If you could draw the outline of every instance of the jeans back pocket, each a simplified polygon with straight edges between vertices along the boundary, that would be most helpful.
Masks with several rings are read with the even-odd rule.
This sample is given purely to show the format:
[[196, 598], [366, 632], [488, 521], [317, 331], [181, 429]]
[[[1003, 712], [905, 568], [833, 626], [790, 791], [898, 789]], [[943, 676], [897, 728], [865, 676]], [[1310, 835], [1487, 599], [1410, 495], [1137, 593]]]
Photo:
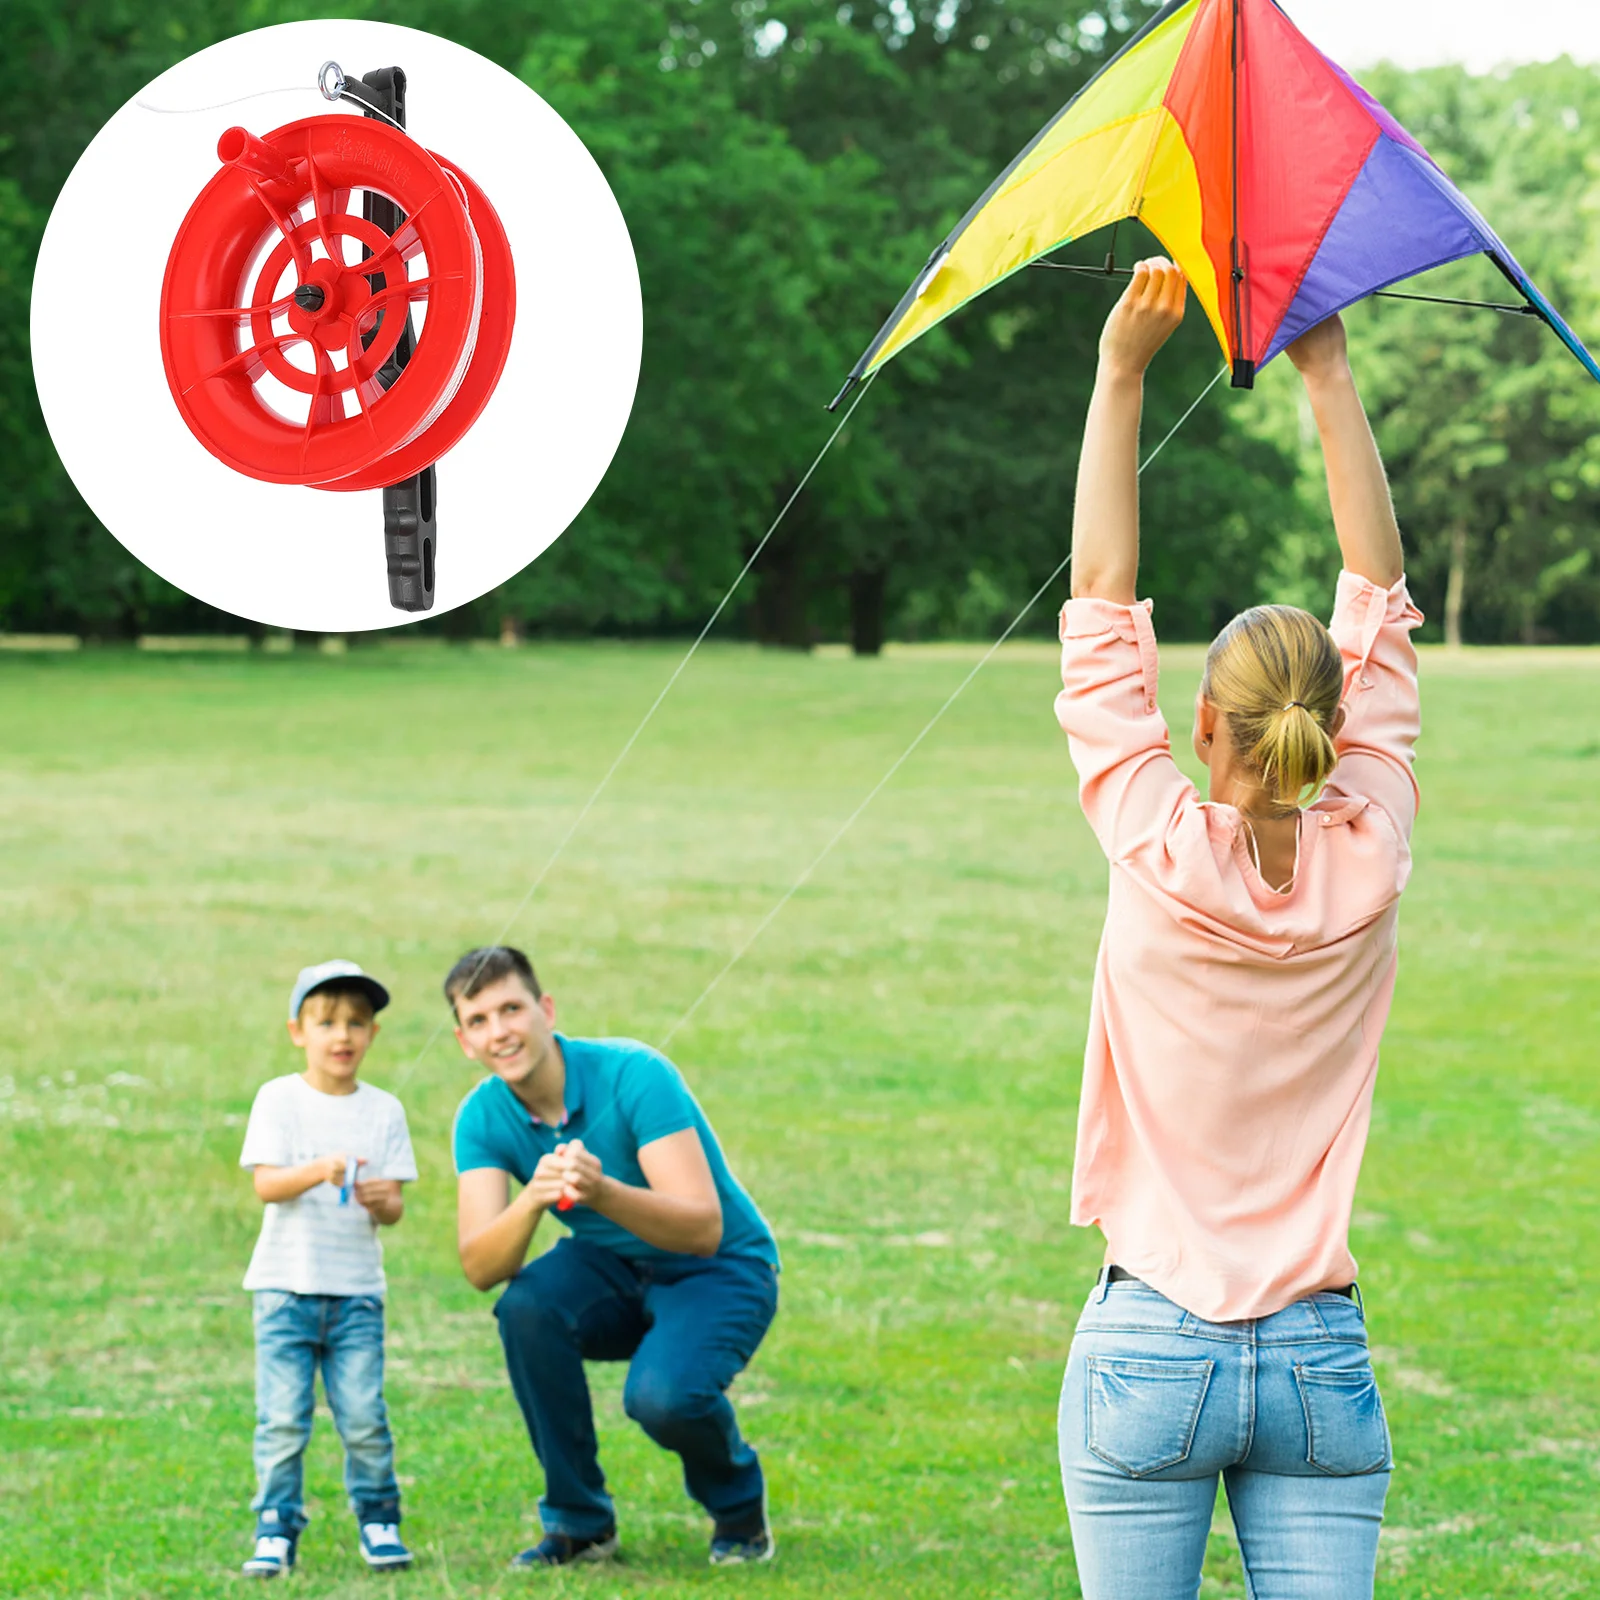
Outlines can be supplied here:
[[1359, 1476], [1391, 1467], [1390, 1441], [1382, 1402], [1370, 1363], [1364, 1361], [1360, 1367], [1337, 1369], [1296, 1364], [1295, 1374], [1304, 1410], [1308, 1437], [1307, 1463], [1329, 1476]]
[[1211, 1360], [1134, 1360], [1090, 1355], [1087, 1359], [1088, 1397], [1087, 1441], [1090, 1451], [1108, 1464], [1133, 1477], [1145, 1476], [1179, 1464], [1188, 1457], [1214, 1366]]

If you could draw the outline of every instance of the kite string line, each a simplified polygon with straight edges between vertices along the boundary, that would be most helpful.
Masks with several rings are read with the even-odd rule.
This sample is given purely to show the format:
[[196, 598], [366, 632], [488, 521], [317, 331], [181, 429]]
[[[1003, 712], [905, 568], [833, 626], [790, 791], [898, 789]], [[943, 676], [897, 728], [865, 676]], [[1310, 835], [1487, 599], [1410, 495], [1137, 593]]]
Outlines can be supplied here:
[[137, 108], [151, 113], [167, 115], [193, 115], [231, 107], [255, 99], [279, 94], [300, 92], [313, 93], [319, 92], [315, 84], [295, 84], [258, 91], [226, 101], [198, 107], [174, 107], [154, 105], [142, 100], [132, 101]]
[[[871, 789], [794, 882], [661, 1041], [663, 1050], [689, 1021], [796, 894], [887, 784], [907, 761], [968, 686], [1060, 576], [1072, 559], [1070, 553], [1060, 562], [886, 772]], [[1230, 369], [1222, 367], [1138, 469], [1137, 476], [1141, 476]]]
[[[734, 579], [712, 613], [582, 807], [527, 890], [503, 924], [488, 950], [501, 944], [544, 881], [689, 664], [789, 512], [845, 428], [878, 375], [875, 371], [866, 381]], [[397, 1080], [397, 1087], [406, 1081], [442, 1033], [446, 1024], [442, 1020], [412, 1062]], [[469, 992], [478, 974], [474, 973], [466, 986]], [[487, 953], [478, 967], [480, 972], [488, 957]]]
[[[294, 92], [318, 92], [325, 101], [336, 102], [345, 98], [348, 81], [337, 61], [323, 62], [314, 85], [296, 84], [258, 91], [226, 101], [200, 107], [180, 108], [155, 106], [141, 100], [133, 102], [139, 108], [156, 114], [191, 115], [227, 108], [261, 97]], [[362, 94], [353, 91], [347, 96], [361, 112], [380, 118], [409, 138], [409, 133], [399, 121], [380, 107], [367, 101]], [[370, 86], [363, 83], [361, 88], [370, 91]]]

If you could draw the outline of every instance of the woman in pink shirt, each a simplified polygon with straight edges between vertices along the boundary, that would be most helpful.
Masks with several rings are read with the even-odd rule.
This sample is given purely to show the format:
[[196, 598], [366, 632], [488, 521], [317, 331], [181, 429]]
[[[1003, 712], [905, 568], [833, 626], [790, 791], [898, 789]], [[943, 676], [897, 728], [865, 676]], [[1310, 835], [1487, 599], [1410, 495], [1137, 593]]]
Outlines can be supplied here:
[[1410, 870], [1409, 837], [1418, 802], [1411, 761], [1420, 721], [1411, 631], [1422, 619], [1405, 592], [1400, 538], [1381, 464], [1346, 358], [1343, 327], [1335, 316], [1290, 346], [1319, 427], [1343, 565], [1330, 628], [1295, 607], [1256, 607], [1233, 620], [1211, 646], [1195, 709], [1194, 748], [1210, 774], [1205, 801], [1175, 765], [1157, 699], [1157, 651], [1147, 602], [1138, 602], [1137, 449], [1144, 369], [1182, 319], [1186, 286], [1178, 269], [1162, 259], [1143, 263], [1106, 324], [1079, 468], [1071, 591], [1061, 619], [1063, 689], [1055, 705], [1080, 777], [1082, 807], [1111, 864], [1108, 911], [1095, 974], [1074, 1171], [1072, 1220], [1105, 1233], [1106, 1265], [1077, 1326], [1059, 1413], [1063, 1479], [1085, 1600], [1195, 1600], [1220, 1475], [1226, 1486], [1252, 1600], [1370, 1600], [1391, 1453], [1346, 1236], [1396, 969], [1397, 905]]

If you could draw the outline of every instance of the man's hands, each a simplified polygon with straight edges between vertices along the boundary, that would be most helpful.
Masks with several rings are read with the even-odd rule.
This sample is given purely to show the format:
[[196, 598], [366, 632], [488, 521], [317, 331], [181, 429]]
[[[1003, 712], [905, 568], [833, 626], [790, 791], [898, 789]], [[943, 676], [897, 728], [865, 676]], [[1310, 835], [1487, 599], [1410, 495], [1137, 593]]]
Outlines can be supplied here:
[[1349, 372], [1346, 332], [1340, 316], [1336, 313], [1308, 330], [1286, 347], [1286, 353], [1307, 383]]
[[637, 1155], [644, 1186], [607, 1176], [599, 1159], [578, 1140], [562, 1143], [539, 1160], [525, 1187], [512, 1199], [510, 1174], [499, 1168], [473, 1168], [458, 1176], [458, 1249], [464, 1273], [473, 1286], [484, 1291], [513, 1277], [522, 1268], [539, 1221], [547, 1210], [559, 1211], [561, 1199], [584, 1205], [647, 1243], [667, 1251], [704, 1256], [715, 1254], [721, 1242], [723, 1222], [720, 1198], [697, 1130], [688, 1128], [641, 1145]]
[[593, 1206], [605, 1187], [606, 1180], [600, 1159], [587, 1149], [580, 1139], [556, 1145], [554, 1151], [541, 1157], [527, 1188], [532, 1191], [531, 1203], [545, 1209], [567, 1210], [574, 1204]]
[[1186, 281], [1181, 270], [1163, 256], [1137, 262], [1132, 279], [1106, 321], [1099, 345], [1102, 371], [1114, 376], [1140, 378], [1159, 349], [1182, 322], [1186, 299]]
[[554, 1153], [562, 1162], [563, 1190], [562, 1197], [568, 1205], [581, 1204], [592, 1207], [600, 1197], [606, 1182], [600, 1159], [587, 1149], [580, 1139], [558, 1145]]
[[540, 1158], [525, 1187], [512, 1199], [509, 1174], [497, 1168], [469, 1169], [458, 1178], [458, 1250], [465, 1275], [476, 1288], [484, 1291], [514, 1276], [523, 1265], [538, 1222], [546, 1211], [560, 1212], [562, 1201], [594, 1207], [608, 1193], [620, 1193], [623, 1187], [606, 1178], [600, 1161], [578, 1139], [561, 1144]]

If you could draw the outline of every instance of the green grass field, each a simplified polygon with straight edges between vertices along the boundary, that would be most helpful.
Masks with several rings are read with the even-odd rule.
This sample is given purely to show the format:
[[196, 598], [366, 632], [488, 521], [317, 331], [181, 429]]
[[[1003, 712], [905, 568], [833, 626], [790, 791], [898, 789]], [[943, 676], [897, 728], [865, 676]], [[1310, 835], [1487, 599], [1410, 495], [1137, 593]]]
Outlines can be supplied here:
[[[338, 952], [385, 976], [397, 995], [365, 1075], [405, 1098], [423, 1174], [390, 1241], [390, 1386], [415, 1571], [376, 1581], [358, 1565], [330, 1422], [319, 1410], [297, 1594], [462, 1597], [522, 1593], [504, 1561], [533, 1535], [537, 1474], [503, 1374], [490, 1307], [457, 1269], [448, 1125], [472, 1074], [439, 1024], [438, 978], [459, 951], [496, 933], [678, 658], [676, 647], [356, 650], [344, 658], [0, 657], [5, 988], [0, 1093], [0, 1595], [100, 1597], [237, 1595], [249, 1531], [252, 1343], [241, 1279], [260, 1215], [236, 1156], [254, 1088], [295, 1065], [280, 1016], [297, 967]], [[626, 1555], [619, 1566], [542, 1580], [558, 1596], [1077, 1596], [1055, 1464], [1053, 1411], [1072, 1326], [1100, 1250], [1066, 1221], [1077, 1078], [1105, 880], [1051, 713], [1052, 652], [1027, 645], [997, 659], [673, 1045], [736, 1166], [776, 1227], [787, 1258], [779, 1322], [734, 1395], [768, 1466], [782, 1552], [771, 1568], [715, 1573], [704, 1565], [706, 1527], [666, 1458], [621, 1417], [619, 1368], [598, 1368], [597, 1409]], [[1354, 1239], [1398, 1454], [1378, 1587], [1386, 1597], [1586, 1596], [1600, 1592], [1600, 846], [1600, 654], [1431, 654], [1425, 659], [1424, 813]], [[906, 651], [875, 662], [728, 647], [702, 653], [517, 925], [571, 1031], [660, 1038], [966, 671], [973, 651]], [[1168, 651], [1165, 707], [1185, 737], [1199, 654]], [[1225, 1516], [1211, 1541], [1206, 1600], [1244, 1594]]]

